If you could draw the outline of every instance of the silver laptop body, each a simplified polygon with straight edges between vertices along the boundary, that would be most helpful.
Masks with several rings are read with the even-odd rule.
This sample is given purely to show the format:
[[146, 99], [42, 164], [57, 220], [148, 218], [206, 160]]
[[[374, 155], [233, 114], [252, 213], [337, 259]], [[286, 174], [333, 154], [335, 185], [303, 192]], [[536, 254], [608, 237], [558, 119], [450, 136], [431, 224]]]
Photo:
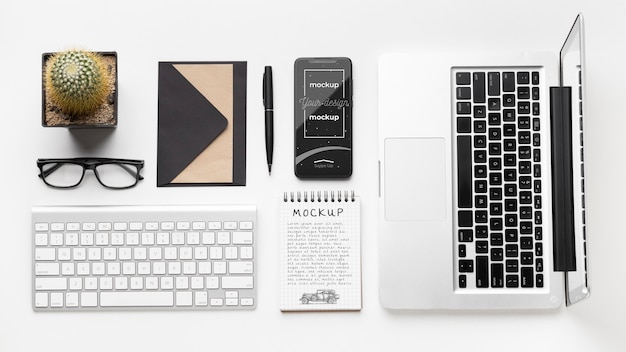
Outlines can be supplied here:
[[[469, 55], [423, 52], [384, 54], [379, 60], [379, 263], [379, 299], [384, 307], [394, 309], [477, 309], [552, 308], [580, 301], [589, 295], [584, 208], [583, 136], [584, 56], [582, 18], [579, 14], [560, 53], [530, 53]], [[527, 85], [493, 99], [486, 97], [478, 98], [477, 79], [485, 90], [505, 90], [511, 73]], [[483, 149], [484, 165], [457, 160], [476, 156]], [[485, 189], [484, 180], [500, 182], [504, 188], [493, 190], [490, 182]], [[510, 132], [528, 130], [524, 136], [504, 137]], [[516, 116], [507, 123], [505, 110]], [[508, 192], [527, 188], [523, 195]], [[476, 109], [484, 115], [476, 120]], [[513, 177], [514, 181], [502, 181], [503, 177]], [[478, 130], [484, 131], [484, 137], [478, 137]], [[496, 146], [504, 140], [508, 146]], [[507, 162], [514, 166], [504, 167]]]

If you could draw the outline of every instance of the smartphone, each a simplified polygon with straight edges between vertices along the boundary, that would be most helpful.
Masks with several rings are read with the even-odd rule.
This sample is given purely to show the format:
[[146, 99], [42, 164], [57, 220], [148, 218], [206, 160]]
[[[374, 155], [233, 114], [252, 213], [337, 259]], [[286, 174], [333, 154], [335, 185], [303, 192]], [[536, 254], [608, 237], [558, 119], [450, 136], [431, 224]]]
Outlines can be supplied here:
[[294, 166], [295, 175], [300, 178], [345, 178], [351, 176], [352, 172], [352, 68], [351, 59], [344, 57], [332, 58], [300, 58], [295, 61], [294, 68]]

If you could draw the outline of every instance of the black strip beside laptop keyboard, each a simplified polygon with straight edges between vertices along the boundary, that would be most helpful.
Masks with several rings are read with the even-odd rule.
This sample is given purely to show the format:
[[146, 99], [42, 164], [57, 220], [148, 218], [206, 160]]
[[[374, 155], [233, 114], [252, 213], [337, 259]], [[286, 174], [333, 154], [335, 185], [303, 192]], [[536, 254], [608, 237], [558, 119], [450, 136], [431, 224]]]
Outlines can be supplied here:
[[540, 79], [538, 71], [520, 69], [499, 71], [467, 69], [454, 71], [453, 76], [456, 109], [457, 193], [458, 207], [456, 252], [458, 288], [520, 288], [543, 287], [544, 279], [542, 216], [541, 146], [540, 94], [539, 87]]

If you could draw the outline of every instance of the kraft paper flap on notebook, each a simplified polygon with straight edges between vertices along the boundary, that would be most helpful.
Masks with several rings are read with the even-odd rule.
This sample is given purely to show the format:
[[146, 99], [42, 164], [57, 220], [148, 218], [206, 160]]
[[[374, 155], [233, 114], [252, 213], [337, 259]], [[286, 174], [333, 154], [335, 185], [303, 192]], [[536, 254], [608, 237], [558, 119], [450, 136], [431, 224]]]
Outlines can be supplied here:
[[245, 137], [246, 66], [246, 62], [159, 62], [159, 122], [157, 168], [157, 186], [222, 185], [245, 185]]

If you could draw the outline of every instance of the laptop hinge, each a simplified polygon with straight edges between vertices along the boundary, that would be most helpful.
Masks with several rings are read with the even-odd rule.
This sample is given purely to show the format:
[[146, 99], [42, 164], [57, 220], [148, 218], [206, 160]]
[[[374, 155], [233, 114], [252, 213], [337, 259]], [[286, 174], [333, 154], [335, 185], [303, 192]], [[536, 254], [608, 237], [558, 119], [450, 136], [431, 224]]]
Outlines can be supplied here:
[[576, 271], [575, 246], [574, 219], [573, 184], [572, 139], [571, 120], [572, 116], [571, 105], [571, 87], [550, 87], [551, 109], [550, 113], [551, 121], [552, 163], [553, 233], [553, 243], [554, 271]]

